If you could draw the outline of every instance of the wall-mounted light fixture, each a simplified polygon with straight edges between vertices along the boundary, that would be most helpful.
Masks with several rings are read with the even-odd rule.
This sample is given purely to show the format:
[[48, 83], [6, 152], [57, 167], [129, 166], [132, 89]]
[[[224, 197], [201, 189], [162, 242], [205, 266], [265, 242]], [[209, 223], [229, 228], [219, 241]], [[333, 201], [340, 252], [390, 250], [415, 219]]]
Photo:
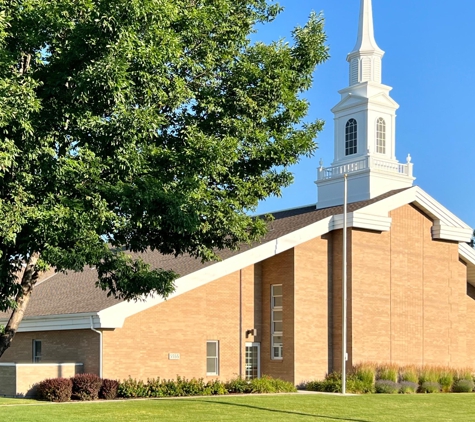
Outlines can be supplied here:
[[251, 337], [249, 336], [253, 336], [256, 337], [257, 335], [257, 329], [253, 328], [254, 329], [250, 329], [246, 331], [246, 338]]

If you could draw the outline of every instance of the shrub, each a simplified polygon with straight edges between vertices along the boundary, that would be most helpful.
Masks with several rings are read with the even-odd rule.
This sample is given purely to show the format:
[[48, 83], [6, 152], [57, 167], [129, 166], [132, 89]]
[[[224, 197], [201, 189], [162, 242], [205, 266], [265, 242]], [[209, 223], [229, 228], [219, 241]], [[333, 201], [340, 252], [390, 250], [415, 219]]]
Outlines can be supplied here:
[[72, 397], [81, 400], [97, 400], [99, 396], [99, 392], [101, 388], [102, 384], [101, 378], [94, 374], [87, 373], [85, 374], [78, 374], [74, 376], [71, 380], [73, 385], [72, 392]]
[[52, 379], [47, 379], [39, 383], [37, 391], [39, 399], [46, 400], [56, 402], [63, 402], [68, 401], [71, 399], [73, 383], [70, 379], [62, 378], [56, 378]]
[[229, 381], [225, 384], [226, 388], [229, 393], [235, 393], [239, 394], [250, 393], [251, 391], [250, 381], [246, 380], [241, 377], [236, 378]]
[[[341, 373], [337, 372], [332, 372], [326, 376], [325, 380], [321, 381], [311, 381], [306, 384], [306, 389], [310, 391], [316, 391], [334, 393], [338, 393], [342, 391], [342, 386]], [[372, 378], [362, 376], [363, 380], [356, 373], [351, 373], [347, 375], [346, 392], [356, 394], [374, 393], [374, 386]]]
[[421, 393], [436, 393], [440, 392], [441, 387], [439, 383], [438, 382], [426, 381], [422, 383], [419, 389]]
[[329, 380], [325, 379], [320, 381], [316, 380], [317, 381], [311, 381], [307, 382], [306, 386], [306, 390], [311, 391], [323, 392], [332, 393], [337, 393], [341, 392], [342, 388], [342, 384], [341, 380]]
[[119, 383], [117, 380], [104, 379], [102, 382], [102, 385], [99, 393], [99, 397], [106, 400], [113, 400], [117, 398]]
[[380, 380], [384, 380], [391, 381], [397, 384], [398, 378], [399, 367], [395, 365], [387, 364], [385, 365], [378, 366], [376, 373], [376, 378]]
[[474, 390], [475, 386], [473, 380], [461, 379], [454, 384], [453, 388], [453, 392], [460, 393], [466, 393], [471, 392]]
[[417, 391], [419, 386], [417, 382], [405, 381], [401, 381], [400, 384], [400, 393], [405, 394], [409, 394], [418, 392]]
[[138, 381], [129, 377], [128, 379], [123, 381], [119, 384], [118, 391], [118, 396], [125, 398], [140, 398], [149, 397], [149, 393], [148, 388], [143, 381]]
[[274, 379], [265, 375], [261, 378], [257, 378], [250, 380], [250, 385], [251, 393], [270, 393], [293, 392], [297, 392], [296, 387], [292, 383], [288, 382], [278, 379]]
[[228, 391], [225, 384], [222, 382], [216, 379], [208, 382], [205, 387], [205, 394], [208, 395], [223, 395], [228, 394]]
[[377, 380], [375, 383], [375, 389], [376, 393], [389, 394], [395, 394], [399, 393], [400, 389], [401, 386], [397, 383], [391, 380]]

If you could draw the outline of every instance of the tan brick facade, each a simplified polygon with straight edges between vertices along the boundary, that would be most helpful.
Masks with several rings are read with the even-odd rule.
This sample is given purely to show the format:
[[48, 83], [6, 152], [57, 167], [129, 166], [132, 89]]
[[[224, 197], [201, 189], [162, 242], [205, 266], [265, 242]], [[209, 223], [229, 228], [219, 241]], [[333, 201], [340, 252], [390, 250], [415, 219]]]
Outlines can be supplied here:
[[83, 363], [85, 373], [99, 373], [99, 353], [100, 343], [98, 334], [90, 330], [67, 330], [63, 331], [25, 332], [17, 333], [11, 346], [0, 359], [0, 362], [32, 363], [32, 344], [33, 340], [40, 340], [42, 343], [42, 356], [41, 363]]
[[[124, 379], [130, 376], [139, 379], [152, 377], [173, 378], [177, 375], [210, 379], [216, 376], [206, 376], [206, 341], [219, 341], [220, 354], [219, 378], [225, 380], [245, 374], [245, 342], [258, 342], [261, 347], [261, 373], [284, 379], [297, 384], [308, 379], [322, 378], [328, 371], [341, 368], [341, 310], [342, 230], [336, 230], [205, 285], [125, 319], [123, 328], [103, 331], [103, 377]], [[349, 365], [363, 361], [393, 362], [403, 364], [431, 364], [475, 367], [475, 308], [475, 288], [467, 289], [467, 269], [460, 260], [457, 243], [431, 240], [432, 221], [413, 206], [406, 205], [391, 212], [392, 224], [390, 232], [378, 232], [348, 228], [348, 341]], [[43, 362], [82, 362], [86, 372], [99, 372], [99, 335], [89, 330], [18, 334], [11, 349], [6, 352], [0, 361], [31, 362], [31, 344], [33, 339], [43, 340]], [[271, 359], [271, 287], [274, 283], [283, 285], [283, 360]], [[169, 354], [179, 354], [179, 359], [169, 359]], [[253, 328], [257, 330], [257, 336], [249, 334]]]

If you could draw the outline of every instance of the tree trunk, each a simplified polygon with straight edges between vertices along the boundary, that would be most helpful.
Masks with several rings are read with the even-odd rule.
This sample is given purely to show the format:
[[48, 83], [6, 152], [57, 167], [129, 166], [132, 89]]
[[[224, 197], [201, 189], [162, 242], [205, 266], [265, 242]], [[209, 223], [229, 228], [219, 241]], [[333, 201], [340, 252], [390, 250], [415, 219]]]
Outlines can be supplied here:
[[10, 346], [21, 322], [30, 299], [32, 291], [38, 279], [39, 273], [36, 269], [36, 264], [39, 258], [39, 253], [34, 252], [30, 258], [23, 274], [21, 282], [21, 290], [17, 295], [15, 300], [17, 305], [13, 311], [8, 322], [5, 327], [4, 332], [0, 336], [0, 358]]

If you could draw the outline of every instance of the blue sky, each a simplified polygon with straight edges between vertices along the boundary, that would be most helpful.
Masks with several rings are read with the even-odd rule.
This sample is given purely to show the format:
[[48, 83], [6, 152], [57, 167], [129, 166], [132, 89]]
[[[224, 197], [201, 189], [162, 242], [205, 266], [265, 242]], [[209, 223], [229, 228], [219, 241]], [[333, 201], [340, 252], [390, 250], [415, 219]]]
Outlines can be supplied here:
[[[471, 226], [475, 228], [475, 42], [475, 0], [429, 0], [372, 0], [376, 42], [386, 53], [383, 59], [383, 83], [393, 87], [392, 98], [399, 103], [396, 131], [396, 153], [399, 161], [404, 163], [407, 153], [411, 154], [414, 165], [415, 183]], [[315, 71], [313, 88], [304, 95], [310, 103], [309, 119], [321, 118], [326, 121], [325, 129], [318, 137], [319, 148], [313, 158], [303, 160], [291, 169], [295, 176], [295, 183], [283, 191], [282, 198], [270, 198], [259, 205], [257, 212], [262, 213], [316, 203], [316, 168], [321, 157], [328, 166], [333, 160], [333, 116], [330, 110], [339, 100], [338, 90], [348, 86], [348, 66], [345, 55], [352, 50], [356, 40], [360, 0], [280, 0], [285, 9], [275, 22], [260, 28], [254, 39], [267, 42], [283, 38], [290, 40], [292, 27], [304, 24], [312, 10], [324, 13], [331, 58]]]

